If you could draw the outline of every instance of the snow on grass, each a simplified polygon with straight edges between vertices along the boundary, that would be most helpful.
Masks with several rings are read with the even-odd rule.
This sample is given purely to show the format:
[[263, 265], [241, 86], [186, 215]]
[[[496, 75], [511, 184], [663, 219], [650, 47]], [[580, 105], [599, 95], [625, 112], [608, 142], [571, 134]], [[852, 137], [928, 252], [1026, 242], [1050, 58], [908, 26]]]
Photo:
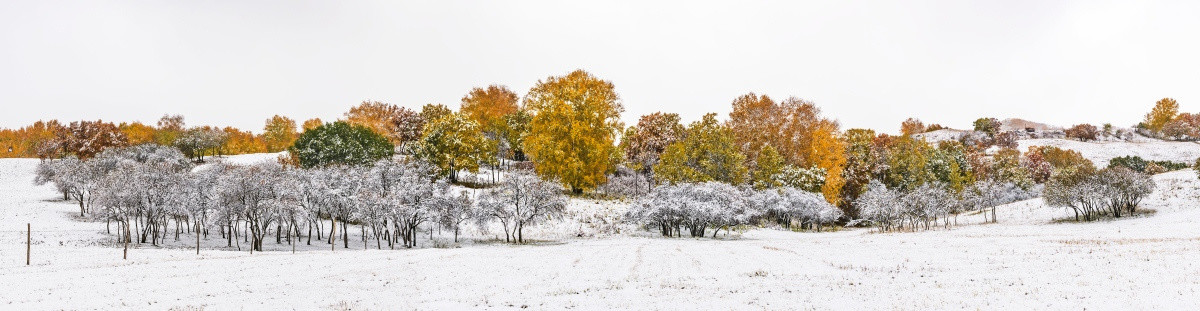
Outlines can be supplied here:
[[[77, 207], [60, 199], [51, 186], [32, 186], [35, 160], [0, 159], [0, 288], [0, 309], [165, 309], [190, 307], [212, 309], [593, 309], [989, 309], [1110, 309], [1117, 308], [1194, 310], [1200, 307], [1200, 238], [1200, 209], [1196, 209], [1196, 179], [1190, 170], [1155, 176], [1160, 188], [1142, 205], [1159, 211], [1149, 216], [1085, 223], [1056, 223], [1067, 211], [1039, 206], [1038, 199], [1001, 206], [999, 222], [911, 233], [875, 233], [864, 228], [827, 233], [799, 233], [775, 230], [752, 230], [743, 235], [717, 239], [659, 238], [649, 234], [612, 234], [600, 238], [571, 236], [588, 214], [621, 213], [621, 204], [608, 201], [573, 200], [569, 220], [536, 230], [559, 232], [550, 242], [531, 245], [510, 245], [484, 241], [459, 248], [429, 248], [398, 250], [364, 250], [352, 237], [351, 248], [332, 251], [318, 240], [293, 255], [285, 245], [263, 244], [272, 251], [251, 253], [223, 248], [224, 241], [212, 236], [199, 255], [186, 248], [188, 237], [168, 248], [136, 247], [124, 261], [120, 249], [104, 234], [104, 224], [75, 219]], [[35, 223], [34, 265], [24, 266], [23, 230], [25, 221]], [[961, 222], [982, 217], [963, 215]]]
[[206, 158], [209, 162], [216, 163], [216, 162], [240, 165], [251, 165], [266, 162], [275, 162], [282, 156], [286, 156], [288, 153], [284, 150], [283, 152], [234, 155], [228, 156]]
[[1031, 146], [1051, 146], [1078, 151], [1086, 158], [1092, 161], [1099, 167], [1107, 166], [1108, 162], [1113, 158], [1123, 156], [1138, 156], [1144, 159], [1150, 160], [1180, 162], [1190, 164], [1200, 157], [1200, 144], [1193, 142], [1176, 142], [1155, 140], [1138, 142], [1086, 142], [1064, 139], [1030, 139], [1018, 141], [1020, 150], [1024, 151]]

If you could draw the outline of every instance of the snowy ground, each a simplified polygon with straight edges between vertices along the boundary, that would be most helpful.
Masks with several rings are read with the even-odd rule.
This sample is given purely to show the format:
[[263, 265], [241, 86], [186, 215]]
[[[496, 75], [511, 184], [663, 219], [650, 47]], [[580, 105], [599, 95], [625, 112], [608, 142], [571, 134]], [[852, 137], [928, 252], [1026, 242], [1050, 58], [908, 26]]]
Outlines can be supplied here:
[[[221, 247], [225, 241], [209, 240], [199, 256], [182, 241], [168, 248], [141, 247], [131, 250], [129, 260], [121, 260], [121, 251], [104, 233], [104, 224], [77, 220], [77, 206], [59, 201], [51, 186], [31, 186], [36, 160], [0, 159], [0, 283], [0, 309], [399, 309], [567, 309], [906, 309], [1164, 309], [1195, 310], [1200, 308], [1200, 212], [1197, 205], [1195, 173], [1189, 170], [1155, 176], [1160, 188], [1143, 205], [1158, 212], [1149, 216], [1092, 223], [1061, 223], [1069, 212], [1042, 206], [1038, 199], [1001, 206], [999, 224], [978, 224], [981, 215], [960, 215], [960, 226], [950, 230], [881, 234], [859, 229], [828, 233], [799, 233], [762, 229], [723, 239], [669, 239], [631, 233], [574, 238], [571, 231], [589, 231], [579, 219], [541, 229], [539, 239], [557, 231], [547, 242], [522, 247], [482, 241], [455, 248], [426, 248], [407, 250], [365, 250], [352, 239], [351, 248], [332, 251], [318, 240], [293, 255], [287, 245], [265, 244], [274, 251], [250, 253]], [[24, 228], [26, 221], [34, 225], [33, 266], [25, 266]], [[614, 204], [577, 201], [574, 213], [613, 212]]]

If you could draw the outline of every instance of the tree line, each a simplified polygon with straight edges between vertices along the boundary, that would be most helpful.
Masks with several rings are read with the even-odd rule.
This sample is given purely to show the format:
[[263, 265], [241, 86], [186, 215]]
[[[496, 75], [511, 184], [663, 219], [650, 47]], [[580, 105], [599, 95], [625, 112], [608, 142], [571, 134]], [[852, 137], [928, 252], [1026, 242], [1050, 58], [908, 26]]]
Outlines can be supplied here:
[[369, 242], [378, 248], [415, 247], [420, 229], [437, 227], [453, 231], [456, 243], [461, 229], [471, 225], [485, 226], [494, 221], [504, 228], [506, 241], [524, 243], [526, 226], [562, 216], [567, 202], [558, 186], [524, 172], [514, 172], [497, 185], [474, 197], [452, 187], [444, 180], [437, 179], [435, 167], [420, 161], [379, 160], [365, 165], [332, 165], [310, 168], [292, 167], [269, 161], [253, 165], [213, 164], [195, 166], [177, 149], [151, 144], [130, 147], [108, 149], [86, 162], [71, 158], [42, 162], [37, 169], [37, 183], [53, 183], [64, 195], [78, 200], [81, 215], [106, 222], [119, 241], [158, 245], [173, 237], [177, 242], [182, 234], [191, 233], [208, 238], [213, 228], [232, 247], [242, 248], [241, 241], [246, 240], [251, 250], [261, 251], [265, 240], [273, 234], [277, 243], [312, 243], [312, 238], [334, 244], [339, 234], [344, 248], [349, 248], [351, 225], [361, 226], [361, 236], [355, 238], [368, 247]]
[[[653, 198], [662, 192], [714, 188], [716, 182], [743, 191], [803, 191], [817, 194], [840, 211], [838, 223], [872, 223], [884, 229], [930, 227], [929, 221], [979, 209], [980, 204], [1002, 204], [1040, 192], [1053, 177], [1071, 173], [1064, 169], [1091, 163], [1076, 152], [1046, 146], [1017, 150], [1018, 130], [1004, 130], [996, 118], [978, 118], [969, 133], [956, 140], [929, 142], [915, 134], [946, 128], [938, 124], [926, 126], [914, 117], [901, 124], [901, 135], [881, 134], [869, 129], [841, 129], [837, 120], [824, 116], [814, 103], [792, 96], [780, 102], [766, 95], [751, 93], [735, 98], [725, 121], [714, 112], [685, 125], [677, 113], [657, 112], [640, 117], [635, 125], [626, 126], [619, 120], [624, 108], [612, 82], [580, 70], [540, 80], [522, 97], [500, 84], [471, 89], [462, 99], [458, 112], [440, 104], [426, 104], [418, 110], [376, 101], [365, 101], [346, 112], [342, 120], [326, 123], [316, 119], [306, 121], [299, 133], [293, 120], [277, 116], [268, 120], [262, 135], [237, 136], [240, 131], [207, 127], [185, 127], [181, 116], [165, 116], [155, 127], [82, 121], [65, 126], [42, 122], [17, 131], [37, 139], [36, 154], [44, 159], [75, 158], [84, 163], [107, 148], [154, 143], [175, 148], [194, 162], [202, 162], [204, 156], [259, 149], [230, 146], [261, 145], [264, 151], [290, 150], [281, 166], [318, 170], [333, 166], [362, 167], [395, 157], [402, 161], [428, 164], [432, 180], [478, 188], [494, 187], [507, 179], [499, 177], [507, 170], [530, 169], [541, 180], [558, 185], [572, 194], [635, 199]], [[935, 207], [919, 205], [927, 195], [953, 199]], [[699, 232], [713, 223], [726, 228], [725, 221], [703, 222], [692, 227]], [[485, 169], [489, 177], [483, 182], [473, 174]], [[807, 219], [813, 217], [777, 217], [773, 219]], [[643, 206], [662, 206], [662, 202], [649, 202]], [[978, 197], [1005, 198], [1000, 200], [983, 200]]]

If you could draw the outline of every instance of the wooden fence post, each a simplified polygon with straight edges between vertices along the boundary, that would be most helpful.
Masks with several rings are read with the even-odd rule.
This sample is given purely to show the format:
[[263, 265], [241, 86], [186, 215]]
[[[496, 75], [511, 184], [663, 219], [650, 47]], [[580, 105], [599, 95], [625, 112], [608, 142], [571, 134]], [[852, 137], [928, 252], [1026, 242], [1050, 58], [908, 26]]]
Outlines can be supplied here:
[[27, 266], [31, 264], [31, 224], [27, 222]]
[[124, 233], [125, 233], [123, 239], [124, 243], [123, 260], [127, 260], [128, 249], [129, 247], [130, 231], [128, 227], [128, 223], [126, 223]]

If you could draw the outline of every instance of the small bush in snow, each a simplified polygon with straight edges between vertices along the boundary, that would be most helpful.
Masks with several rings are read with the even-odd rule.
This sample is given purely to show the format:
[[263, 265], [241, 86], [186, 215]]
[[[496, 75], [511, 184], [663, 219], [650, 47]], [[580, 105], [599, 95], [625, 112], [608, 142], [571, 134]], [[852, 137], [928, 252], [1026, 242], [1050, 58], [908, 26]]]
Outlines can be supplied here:
[[647, 196], [631, 207], [625, 217], [631, 221], [658, 228], [664, 236], [682, 236], [681, 228], [686, 228], [692, 237], [703, 237], [707, 228], [712, 227], [714, 236], [721, 229], [748, 223], [753, 219], [762, 215], [762, 205], [749, 204], [742, 198], [743, 192], [728, 184], [716, 182], [705, 182], [703, 183], [682, 183], [658, 187]]
[[1119, 217], [1134, 213], [1139, 202], [1154, 190], [1154, 182], [1150, 176], [1122, 166], [1114, 166], [1097, 172], [1087, 171], [1067, 171], [1052, 177], [1043, 190], [1043, 198], [1048, 205], [1070, 208], [1075, 214], [1075, 219], [1089, 221], [1098, 219], [1103, 216]]

